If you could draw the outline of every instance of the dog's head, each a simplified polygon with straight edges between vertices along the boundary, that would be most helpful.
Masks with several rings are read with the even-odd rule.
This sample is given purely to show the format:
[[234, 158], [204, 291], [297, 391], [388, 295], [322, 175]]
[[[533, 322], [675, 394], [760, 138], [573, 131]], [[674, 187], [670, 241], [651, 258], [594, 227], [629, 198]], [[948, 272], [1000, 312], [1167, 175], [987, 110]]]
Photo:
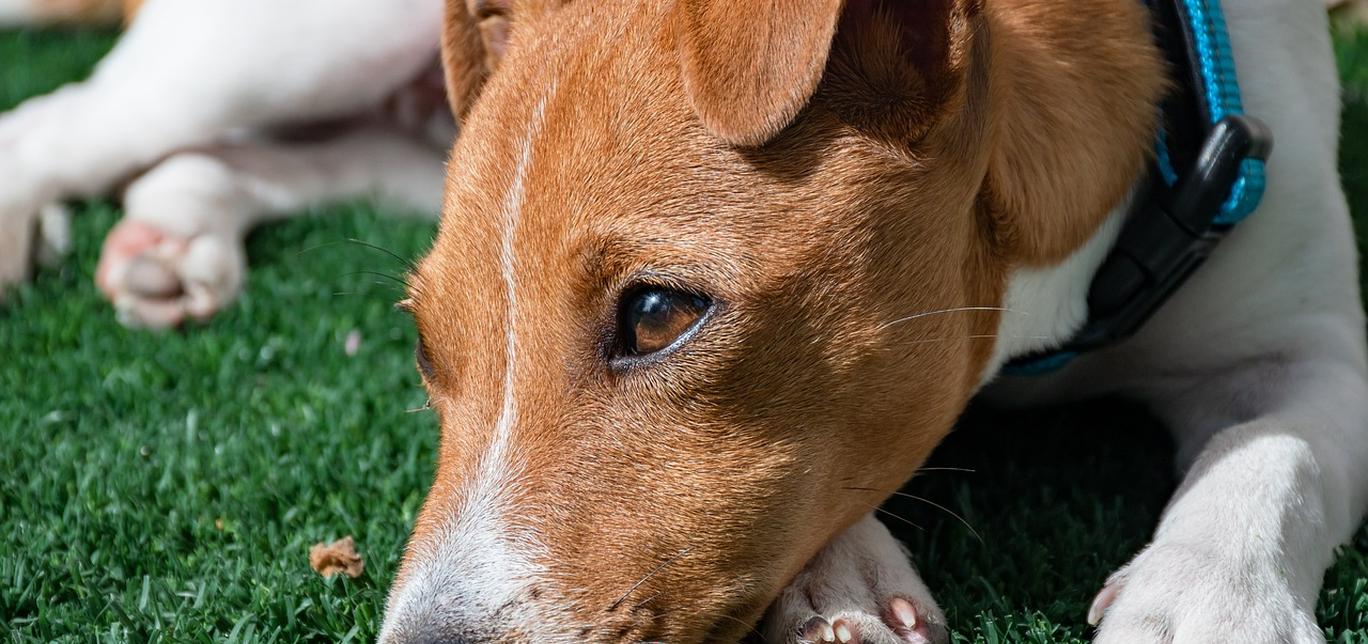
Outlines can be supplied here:
[[[412, 274], [409, 302], [422, 338], [417, 359], [442, 427], [436, 480], [422, 509], [389, 603], [385, 641], [726, 641], [745, 634], [780, 588], [833, 535], [869, 511], [915, 472], [989, 373], [1003, 294], [1012, 269], [1058, 262], [1089, 237], [1143, 163], [1158, 75], [1143, 33], [1109, 33], [1113, 19], [1024, 2], [999, 15], [979, 0], [828, 0], [502, 3], [455, 0], [444, 44], [453, 107], [464, 123], [450, 166], [445, 214], [435, 247]], [[1008, 59], [1007, 46], [1025, 46], [1032, 16], [1054, 11], [1124, 62], [1091, 73]], [[1107, 6], [1143, 26], [1140, 10]]]

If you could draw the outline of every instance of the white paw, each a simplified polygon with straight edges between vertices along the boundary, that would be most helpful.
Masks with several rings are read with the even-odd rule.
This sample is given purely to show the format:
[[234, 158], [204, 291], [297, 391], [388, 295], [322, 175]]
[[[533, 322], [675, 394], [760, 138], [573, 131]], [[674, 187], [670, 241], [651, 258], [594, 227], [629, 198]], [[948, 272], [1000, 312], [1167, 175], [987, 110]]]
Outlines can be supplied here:
[[841, 643], [846, 644], [931, 644], [947, 641], [944, 616], [913, 568], [904, 549], [878, 520], [870, 516], [860, 521], [825, 547], [781, 593], [767, 613], [762, 628], [765, 641], [771, 644]]
[[8, 288], [28, 279], [31, 271], [33, 260], [32, 256], [38, 221], [34, 213], [21, 211], [8, 212], [0, 205], [0, 298], [2, 300]]
[[29, 279], [34, 262], [35, 242], [39, 240], [40, 212], [43, 200], [39, 190], [34, 187], [26, 174], [20, 160], [7, 149], [0, 139], [0, 299], [8, 288]]
[[121, 322], [127, 326], [160, 329], [177, 327], [188, 320], [205, 320], [229, 304], [240, 292], [246, 273], [243, 223], [253, 202], [246, 196], [232, 169], [224, 161], [208, 154], [180, 153], [167, 159], [130, 184], [123, 199], [127, 215], [106, 237], [96, 275], [97, 284], [114, 306]]
[[234, 235], [207, 233], [186, 237], [173, 235], [142, 221], [124, 219], [106, 237], [96, 274], [97, 285], [113, 304], [121, 322], [127, 326], [160, 329], [178, 326], [188, 319], [205, 320], [228, 304], [240, 291], [246, 270], [245, 251], [241, 240]]
[[57, 265], [68, 253], [71, 247], [70, 212], [64, 205], [51, 204], [38, 209], [28, 208], [10, 211], [0, 210], [0, 301], [4, 298], [7, 288], [28, 280], [35, 264], [51, 267]]
[[[1250, 644], [1318, 644], [1326, 642], [1309, 605], [1304, 605], [1291, 588], [1279, 560], [1259, 561], [1237, 564], [1219, 549], [1166, 544], [1148, 547], [1130, 563], [1112, 575], [1094, 601], [1088, 615], [1089, 623], [1100, 624], [1095, 640], [1096, 644], [1145, 644], [1149, 643], [1202, 644], [1213, 642], [1238, 642]], [[1314, 602], [1315, 596], [1300, 599]]]

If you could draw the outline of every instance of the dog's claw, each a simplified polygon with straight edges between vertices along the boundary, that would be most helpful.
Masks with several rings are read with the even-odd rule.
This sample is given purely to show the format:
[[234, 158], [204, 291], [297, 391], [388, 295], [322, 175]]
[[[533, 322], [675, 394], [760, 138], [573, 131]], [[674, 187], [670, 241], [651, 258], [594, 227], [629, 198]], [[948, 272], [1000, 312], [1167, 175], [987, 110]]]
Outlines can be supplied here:
[[842, 619], [838, 619], [835, 624], [833, 629], [837, 640], [842, 644], [852, 644], [855, 640], [855, 635], [852, 631], [851, 625], [847, 624], [846, 620]]
[[811, 618], [800, 627], [798, 632], [800, 640], [804, 642], [810, 642], [824, 644], [831, 644], [835, 641], [836, 636], [831, 624], [823, 616], [817, 615]]
[[890, 601], [889, 605], [890, 611], [898, 624], [910, 631], [915, 629], [918, 624], [918, 620], [914, 606], [905, 599], [898, 597]]
[[1091, 604], [1087, 614], [1087, 621], [1090, 625], [1095, 627], [1099, 625], [1106, 611], [1115, 600], [1119, 593], [1123, 580], [1115, 579], [1109, 581], [1098, 593]]

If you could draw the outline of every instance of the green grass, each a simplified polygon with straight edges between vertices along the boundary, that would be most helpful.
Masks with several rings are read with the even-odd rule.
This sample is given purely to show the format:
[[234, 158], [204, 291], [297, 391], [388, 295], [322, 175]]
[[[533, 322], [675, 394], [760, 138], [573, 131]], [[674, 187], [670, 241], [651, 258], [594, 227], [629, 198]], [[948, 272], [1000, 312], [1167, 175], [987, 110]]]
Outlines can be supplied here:
[[[385, 590], [431, 473], [436, 428], [430, 413], [406, 411], [424, 403], [411, 363], [413, 331], [406, 317], [390, 309], [398, 289], [388, 280], [357, 271], [401, 272], [398, 260], [343, 240], [357, 237], [413, 258], [429, 243], [430, 223], [384, 218], [365, 205], [344, 206], [267, 228], [251, 238], [252, 274], [241, 301], [206, 326], [175, 335], [124, 331], [91, 286], [91, 275], [102, 235], [119, 216], [107, 203], [80, 206], [74, 258], [19, 290], [0, 314], [0, 639], [18, 641], [370, 641], [377, 632]], [[1085, 607], [1105, 577], [1144, 544], [1174, 482], [1169, 472], [1170, 447], [1162, 432], [1138, 410], [1103, 401], [1084, 406], [1009, 415], [975, 411], [935, 458], [935, 464], [974, 470], [928, 472], [909, 490], [961, 513], [982, 539], [929, 506], [896, 502], [890, 509], [925, 528], [906, 532], [921, 569], [949, 616], [958, 642], [1086, 642]], [[0, 33], [0, 110], [85, 73], [112, 40], [102, 33]], [[1317, 614], [1331, 641], [1368, 641], [1368, 531], [1363, 531], [1327, 574]], [[1345, 122], [1344, 171], [1355, 213], [1368, 209], [1368, 37], [1343, 34], [1338, 51], [1350, 88]], [[322, 580], [306, 564], [310, 543], [354, 534], [368, 566], [360, 579]], [[353, 330], [363, 339], [358, 354], [348, 357], [342, 347]]]

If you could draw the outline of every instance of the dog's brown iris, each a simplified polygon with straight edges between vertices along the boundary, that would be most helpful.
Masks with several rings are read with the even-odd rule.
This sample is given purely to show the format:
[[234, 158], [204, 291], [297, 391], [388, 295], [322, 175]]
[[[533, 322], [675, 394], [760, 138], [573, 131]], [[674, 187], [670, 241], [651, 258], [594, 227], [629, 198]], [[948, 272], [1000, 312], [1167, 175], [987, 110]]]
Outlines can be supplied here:
[[658, 352], [667, 348], [694, 328], [708, 311], [711, 302], [706, 298], [698, 295], [662, 288], [647, 287], [632, 291], [624, 300], [622, 314], [622, 333], [626, 350], [630, 355], [642, 356]]

